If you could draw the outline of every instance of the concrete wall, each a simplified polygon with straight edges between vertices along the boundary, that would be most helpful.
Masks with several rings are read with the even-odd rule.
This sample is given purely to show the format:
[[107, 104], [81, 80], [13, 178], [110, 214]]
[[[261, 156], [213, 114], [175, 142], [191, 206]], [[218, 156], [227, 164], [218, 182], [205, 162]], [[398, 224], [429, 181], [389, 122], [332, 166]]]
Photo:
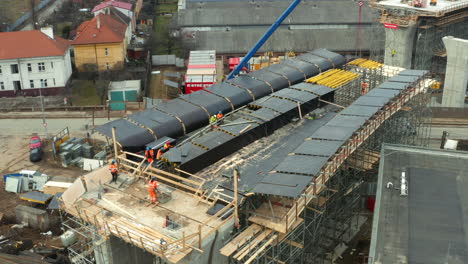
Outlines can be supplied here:
[[385, 46], [385, 54], [384, 63], [388, 65], [406, 68], [411, 68], [411, 64], [413, 52], [413, 47], [417, 25], [416, 23], [412, 23], [407, 27], [399, 27], [396, 29], [385, 28], [385, 39], [386, 37]]
[[447, 52], [447, 65], [444, 86], [442, 101], [442, 106], [447, 107], [464, 107], [465, 98], [468, 87], [468, 40], [460, 39], [452, 37], [444, 37], [443, 39]]
[[102, 241], [97, 241], [95, 249], [96, 264], [126, 264], [130, 263], [147, 264], [153, 264], [155, 256], [135, 246], [128, 244], [122, 240], [114, 236], [110, 236], [108, 240]]
[[[219, 53], [245, 53], [253, 46], [260, 37], [285, 9], [291, 1], [277, 1], [224, 1], [220, 2], [212, 1], [207, 2], [189, 1], [185, 10], [179, 10], [177, 17], [177, 23], [181, 28], [181, 34], [184, 41], [193, 49], [215, 49]], [[358, 17], [359, 10], [357, 1], [331, 0], [333, 1], [302, 1], [284, 22], [259, 52], [272, 51], [276, 52], [293, 51], [300, 52], [322, 47], [337, 51], [354, 51], [356, 44]], [[371, 39], [376, 38], [374, 31], [370, 30], [370, 26], [379, 17], [376, 11], [364, 5], [362, 16], [362, 35], [361, 48], [367, 51]]]

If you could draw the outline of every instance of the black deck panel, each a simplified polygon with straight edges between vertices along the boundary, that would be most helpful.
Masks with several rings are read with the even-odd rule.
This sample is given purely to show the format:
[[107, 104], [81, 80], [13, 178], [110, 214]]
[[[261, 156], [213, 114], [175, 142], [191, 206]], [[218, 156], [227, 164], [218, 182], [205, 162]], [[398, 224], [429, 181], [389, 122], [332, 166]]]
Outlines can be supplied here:
[[235, 78], [227, 81], [231, 83], [232, 83], [242, 88], [247, 89], [255, 96], [255, 99], [257, 99], [272, 93], [272, 89], [269, 84], [268, 84], [263, 81], [258, 80], [251, 77], [247, 75], [240, 75]]
[[401, 92], [401, 90], [386, 89], [374, 88], [376, 89], [371, 89], [370, 91], [366, 93], [366, 95], [376, 97], [385, 97], [392, 98], [400, 94]]
[[193, 142], [199, 144], [208, 148], [211, 149], [220, 145], [223, 144], [229, 140], [230, 140], [234, 137], [232, 135], [222, 132], [223, 131], [214, 130], [214, 131], [204, 134], [204, 135], [193, 140]]
[[419, 76], [421, 77], [429, 73], [429, 71], [425, 70], [413, 70], [407, 69], [402, 71], [397, 75], [414, 76]]
[[274, 168], [274, 172], [275, 171], [282, 173], [300, 174], [307, 175], [316, 175], [320, 170], [328, 161], [329, 157], [310, 156], [302, 155], [288, 155], [285, 159]]
[[387, 82], [382, 83], [376, 88], [383, 89], [388, 89], [403, 90], [407, 89], [409, 86], [409, 84], [407, 83], [395, 82], [391, 82], [387, 81]]
[[279, 195], [289, 197], [296, 197], [301, 194], [305, 186], [306, 186], [312, 181], [313, 177], [309, 176], [295, 175], [291, 174], [273, 173], [268, 173], [255, 187], [252, 191], [255, 193], [264, 194], [275, 195]]
[[[261, 120], [267, 121], [271, 120], [279, 116], [281, 114], [279, 113], [274, 111], [266, 108], [262, 108], [253, 112], [252, 114], [261, 118], [263, 119]], [[252, 117], [248, 116], [246, 116], [250, 118]]]
[[230, 112], [232, 109], [230, 103], [225, 99], [212, 93], [202, 90], [200, 90], [189, 94], [185, 94], [179, 97], [195, 104], [202, 106], [212, 115], [217, 114], [220, 110], [224, 113]]
[[183, 129], [182, 125], [179, 120], [174, 117], [162, 112], [155, 109], [147, 109], [130, 115], [126, 118], [140, 124], [152, 130], [158, 138], [163, 137], [166, 135], [183, 135]]
[[[190, 143], [186, 143], [188, 144], [184, 144], [181, 146], [179, 148], [181, 152], [182, 157], [182, 161], [189, 159], [190, 159], [195, 156], [197, 156], [205, 152], [205, 150], [201, 148]], [[171, 151], [168, 152], [163, 154], [163, 157], [166, 158], [166, 154], [170, 152]]]
[[337, 126], [333, 126], [326, 124], [315, 131], [310, 137], [310, 138], [315, 139], [334, 140], [343, 141], [349, 139], [356, 130], [356, 129], [348, 127]]
[[362, 126], [368, 119], [368, 117], [358, 116], [354, 116], [338, 114], [338, 115], [333, 118], [332, 120], [327, 123], [327, 125], [334, 126], [339, 126], [356, 128], [356, 129]]
[[314, 76], [320, 73], [320, 70], [314, 65], [310, 63], [292, 58], [284, 61], [280, 62], [280, 64], [285, 64], [293, 67], [298, 68], [304, 72], [307, 78]]
[[226, 82], [220, 82], [222, 83], [217, 83], [205, 89], [208, 90], [208, 91], [220, 96], [228, 98], [234, 106], [236, 108], [238, 108], [252, 101], [253, 99], [252, 95], [244, 89], [238, 87], [234, 85], [230, 84]]
[[306, 77], [303, 72], [302, 72], [297, 69], [284, 64], [277, 63], [265, 68], [265, 69], [274, 73], [275, 73], [286, 76], [289, 80], [290, 83], [293, 84], [303, 81]]
[[308, 83], [303, 82], [292, 86], [290, 88], [306, 91], [310, 93], [316, 94], [320, 96], [323, 95], [324, 95], [334, 91], [330, 88], [322, 85], [320, 85]]
[[287, 88], [285, 88], [275, 93], [272, 95], [280, 97], [289, 98], [293, 100], [299, 101], [305, 103], [303, 102], [308, 102], [319, 96], [317, 96], [308, 92], [298, 90]]
[[364, 95], [360, 97], [351, 104], [354, 105], [359, 105], [372, 106], [381, 107], [388, 103], [389, 102], [391, 98], [385, 97], [376, 97]]
[[295, 198], [299, 195], [301, 194], [304, 189], [304, 185], [299, 185], [295, 187], [283, 186], [280, 188], [278, 188], [278, 185], [272, 184], [263, 183], [259, 183], [253, 188], [252, 192], [257, 193], [271, 195], [277, 195], [287, 197]]
[[332, 63], [326, 59], [323, 58], [312, 54], [310, 53], [305, 53], [294, 58], [296, 59], [310, 63], [317, 65], [320, 68], [321, 72], [325, 71], [333, 67]]
[[413, 83], [420, 79], [420, 76], [409, 76], [401, 75], [397, 75], [392, 77], [387, 81], [394, 82], [412, 83]]
[[270, 84], [273, 91], [277, 91], [283, 88], [289, 87], [290, 85], [289, 81], [284, 77], [281, 75], [271, 72], [266, 69], [269, 67], [265, 68], [248, 73], [247, 75], [266, 82]]
[[119, 143], [125, 148], [138, 147], [144, 146], [145, 144], [154, 140], [154, 138], [150, 132], [146, 129], [139, 126], [125, 119], [118, 119], [97, 127], [95, 130], [112, 139], [112, 127], [116, 127], [116, 138]]
[[177, 98], [167, 102], [163, 102], [153, 107], [164, 112], [169, 113], [180, 118], [185, 125], [186, 129], [189, 130], [195, 129], [207, 123], [208, 123], [209, 117], [207, 113], [200, 107], [190, 104], [180, 99]]
[[321, 48], [322, 49], [317, 49], [312, 51], [311, 53], [318, 56], [329, 59], [333, 62], [336, 67], [338, 67], [346, 63], [346, 59], [341, 55], [337, 53], [329, 51], [329, 50]]
[[345, 141], [340, 141], [320, 140], [306, 140], [294, 150], [293, 153], [300, 154], [312, 155], [329, 157], [336, 153], [336, 152], [342, 145]]
[[291, 101], [274, 97], [268, 97], [268, 99], [263, 102], [260, 102], [259, 106], [264, 107], [271, 109], [272, 109], [281, 113], [285, 113], [291, 110], [292, 109], [297, 107], [297, 104]]
[[381, 109], [381, 107], [369, 106], [356, 105], [352, 104], [340, 112], [340, 114], [344, 115], [359, 116], [371, 117]]
[[[235, 135], [240, 135], [240, 131], [241, 131], [247, 127], [249, 126], [249, 128], [242, 133], [244, 133], [260, 125], [252, 121], [241, 118], [239, 118], [235, 120], [234, 119], [233, 123], [241, 123], [243, 124], [233, 125], [222, 127], [219, 128], [222, 129], [231, 133]], [[248, 123], [243, 123], [244, 122], [250, 122]]]
[[173, 148], [171, 149], [162, 155], [162, 157], [166, 159], [170, 162], [174, 163], [178, 163], [182, 162], [182, 152], [180, 148]]
[[267, 173], [260, 182], [262, 183], [279, 185], [278, 186], [279, 189], [283, 186], [295, 187], [299, 184], [306, 184], [310, 183], [313, 179], [313, 177], [311, 176], [299, 175], [292, 174], [276, 173]]

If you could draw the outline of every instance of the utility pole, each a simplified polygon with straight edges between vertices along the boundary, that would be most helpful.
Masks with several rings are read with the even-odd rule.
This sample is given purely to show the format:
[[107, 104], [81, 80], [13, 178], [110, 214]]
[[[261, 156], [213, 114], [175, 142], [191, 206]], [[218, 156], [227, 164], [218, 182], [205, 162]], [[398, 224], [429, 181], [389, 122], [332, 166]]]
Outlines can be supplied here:
[[40, 97], [42, 113], [42, 118], [43, 124], [45, 131], [45, 136], [47, 140], [48, 138], [47, 123], [46, 123], [44, 107], [44, 102], [43, 97], [41, 92], [42, 88], [39, 88]]

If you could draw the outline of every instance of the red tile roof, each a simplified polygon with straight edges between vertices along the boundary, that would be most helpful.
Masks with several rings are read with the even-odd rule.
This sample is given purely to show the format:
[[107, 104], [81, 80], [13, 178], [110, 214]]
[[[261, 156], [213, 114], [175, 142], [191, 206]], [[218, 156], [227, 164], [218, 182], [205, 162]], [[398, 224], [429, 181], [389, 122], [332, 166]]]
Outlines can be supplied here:
[[[83, 22], [77, 29], [77, 35], [73, 41], [72, 40], [72, 45], [88, 44], [109, 43], [115, 43], [122, 42], [124, 39], [127, 25], [115, 19], [109, 15], [105, 14], [100, 14], [96, 16], [91, 20]], [[100, 20], [100, 28], [97, 27], [98, 21], [98, 17]]]
[[32, 30], [28, 31], [0, 32], [0, 60], [24, 58], [52, 56], [61, 56], [65, 54], [70, 45], [70, 41], [64, 39], [56, 36], [52, 40], [50, 38], [39, 30]]
[[93, 13], [98, 11], [102, 9], [107, 7], [112, 6], [128, 10], [132, 11], [132, 4], [118, 1], [114, 1], [113, 0], [109, 1], [106, 1], [102, 2], [98, 5], [94, 7], [92, 11]]

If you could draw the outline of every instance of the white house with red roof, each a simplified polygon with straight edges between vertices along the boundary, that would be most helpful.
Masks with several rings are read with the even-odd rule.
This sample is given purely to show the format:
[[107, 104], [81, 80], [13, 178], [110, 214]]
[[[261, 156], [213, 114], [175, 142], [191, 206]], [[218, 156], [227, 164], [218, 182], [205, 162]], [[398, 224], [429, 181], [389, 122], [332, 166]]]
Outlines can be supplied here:
[[109, 9], [114, 8], [129, 18], [130, 18], [131, 23], [130, 21], [132, 31], [135, 31], [136, 27], [136, 15], [134, 11], [134, 4], [120, 1], [110, 0], [105, 0], [96, 6], [92, 9], [92, 13], [96, 16], [102, 13], [107, 14], [111, 13]]
[[35, 96], [40, 94], [47, 95], [55, 95], [60, 93], [67, 84], [72, 73], [70, 54], [71, 42], [54, 35], [52, 27], [46, 27], [39, 30], [4, 32], [0, 32], [0, 97], [9, 97], [19, 95]]

